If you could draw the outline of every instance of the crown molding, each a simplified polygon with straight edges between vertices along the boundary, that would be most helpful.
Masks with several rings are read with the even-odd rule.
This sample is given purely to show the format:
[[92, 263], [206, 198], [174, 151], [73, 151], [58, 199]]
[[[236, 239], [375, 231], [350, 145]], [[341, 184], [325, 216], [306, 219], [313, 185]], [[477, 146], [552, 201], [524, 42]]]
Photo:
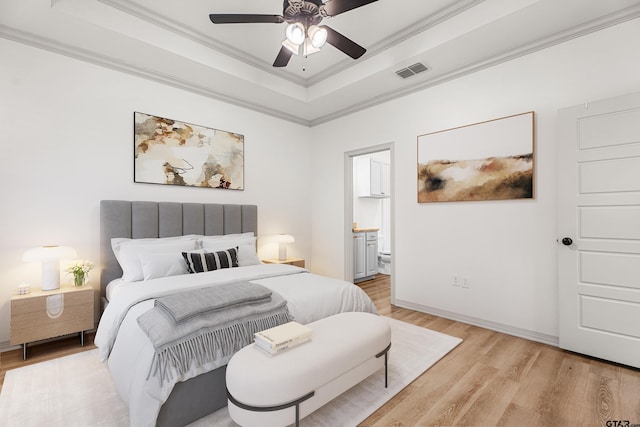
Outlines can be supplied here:
[[[456, 3], [440, 10], [431, 15], [428, 19], [422, 20], [388, 37], [380, 42], [368, 48], [363, 58], [372, 57], [434, 27], [439, 24], [460, 14], [485, 1], [486, 0], [461, 0]], [[320, 82], [336, 75], [354, 65], [353, 60], [346, 59], [338, 64], [307, 79], [308, 88]]]
[[98, 54], [96, 52], [57, 42], [0, 24], [0, 37], [37, 48], [114, 70], [157, 82], [204, 96], [281, 119], [306, 126], [310, 126], [310, 121], [303, 118], [254, 103], [238, 99], [202, 86], [196, 85], [186, 80], [153, 70], [126, 63], [114, 58]]
[[[277, 69], [254, 56], [241, 52], [229, 45], [218, 41], [199, 32], [185, 28], [178, 22], [160, 14], [156, 11], [127, 0], [98, 0], [99, 2], [150, 23], [231, 57], [239, 61], [268, 73], [285, 79], [304, 88], [308, 88], [320, 82], [332, 77], [353, 66], [354, 60], [346, 58], [330, 68], [318, 73], [311, 77], [305, 78], [298, 76], [283, 69]], [[452, 5], [437, 11], [426, 20], [422, 20], [407, 28], [394, 34], [382, 41], [368, 48], [364, 58], [373, 56], [433, 27], [485, 1], [486, 0], [460, 0]]]
[[284, 79], [303, 87], [308, 88], [308, 84], [307, 79], [298, 76], [288, 71], [284, 68], [275, 68], [270, 65], [266, 65], [262, 60], [252, 55], [239, 51], [232, 46], [205, 35], [200, 32], [185, 28], [178, 22], [158, 13], [151, 9], [146, 8], [134, 2], [123, 0], [97, 0], [99, 2], [157, 26], [206, 47], [224, 54], [249, 66], [254, 67], [262, 71]]
[[640, 4], [602, 17], [535, 41], [479, 62], [456, 69], [434, 78], [425, 80], [401, 90], [386, 93], [324, 116], [316, 118], [310, 121], [310, 127], [319, 125], [371, 107], [409, 95], [477, 72], [554, 46], [640, 17]]
[[640, 17], [640, 4], [605, 16], [519, 47], [479, 62], [467, 65], [431, 79], [421, 80], [401, 90], [394, 90], [319, 117], [309, 119], [230, 96], [177, 77], [123, 62], [117, 59], [25, 32], [0, 24], [0, 37], [111, 69], [154, 81], [274, 117], [309, 127], [316, 126], [426, 89], [494, 66], [612, 26], [620, 24]]

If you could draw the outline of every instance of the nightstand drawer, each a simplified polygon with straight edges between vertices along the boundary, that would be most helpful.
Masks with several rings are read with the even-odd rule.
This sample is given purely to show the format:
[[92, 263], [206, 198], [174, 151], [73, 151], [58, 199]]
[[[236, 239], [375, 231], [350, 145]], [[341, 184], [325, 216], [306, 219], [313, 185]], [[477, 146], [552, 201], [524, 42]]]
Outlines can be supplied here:
[[[11, 317], [10, 340], [11, 345], [23, 344], [44, 339], [60, 336], [92, 329], [94, 325], [94, 293], [90, 286], [79, 288], [62, 288], [56, 291], [42, 292], [36, 291], [31, 294], [14, 296], [11, 301]], [[50, 316], [47, 312], [47, 301], [50, 297]]]
[[28, 293], [26, 298], [14, 299], [11, 303], [11, 312], [12, 318], [15, 316], [28, 315], [42, 313], [46, 317], [46, 301], [49, 296], [63, 295], [65, 312], [68, 307], [80, 305], [86, 305], [93, 302], [93, 293], [88, 291], [82, 291], [80, 292], [51, 293], [30, 297]]

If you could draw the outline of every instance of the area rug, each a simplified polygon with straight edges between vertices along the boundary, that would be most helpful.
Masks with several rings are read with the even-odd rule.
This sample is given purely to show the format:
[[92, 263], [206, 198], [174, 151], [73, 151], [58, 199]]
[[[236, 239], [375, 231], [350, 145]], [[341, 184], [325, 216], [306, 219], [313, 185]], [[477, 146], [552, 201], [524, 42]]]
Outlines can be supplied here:
[[[0, 395], [0, 426], [83, 426], [129, 426], [128, 408], [118, 398], [106, 366], [98, 361], [97, 349], [8, 371]], [[356, 426], [459, 344], [461, 339], [453, 337], [393, 319], [387, 318], [392, 328], [392, 345], [389, 355], [388, 388], [384, 388], [384, 369], [378, 372], [301, 421], [301, 427], [323, 427]], [[228, 411], [224, 408], [193, 423], [190, 427], [234, 427], [238, 426], [229, 418]]]

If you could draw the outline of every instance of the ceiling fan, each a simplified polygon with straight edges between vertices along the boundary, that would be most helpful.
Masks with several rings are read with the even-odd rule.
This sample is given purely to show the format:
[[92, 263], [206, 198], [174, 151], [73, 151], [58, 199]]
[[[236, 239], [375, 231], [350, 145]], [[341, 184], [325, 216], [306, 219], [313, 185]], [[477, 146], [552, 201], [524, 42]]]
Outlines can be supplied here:
[[322, 45], [327, 42], [354, 59], [359, 59], [367, 50], [327, 25], [319, 25], [323, 18], [332, 17], [368, 4], [378, 0], [328, 0], [324, 2], [320, 0], [284, 0], [282, 15], [249, 14], [209, 14], [210, 20], [215, 24], [262, 23], [288, 23], [286, 30], [286, 39], [282, 42], [282, 46], [273, 64], [274, 67], [285, 67], [288, 63], [293, 54], [308, 55], [319, 51]]

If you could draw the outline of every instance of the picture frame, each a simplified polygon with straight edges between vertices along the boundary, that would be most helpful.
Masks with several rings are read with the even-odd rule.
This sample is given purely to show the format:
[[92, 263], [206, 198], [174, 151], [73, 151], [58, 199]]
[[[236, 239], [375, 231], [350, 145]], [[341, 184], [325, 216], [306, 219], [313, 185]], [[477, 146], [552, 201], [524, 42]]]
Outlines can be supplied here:
[[232, 190], [244, 190], [244, 135], [134, 111], [134, 182], [192, 187], [214, 188]]
[[533, 199], [534, 193], [534, 111], [523, 113], [417, 136], [417, 195], [418, 203], [523, 199]]

